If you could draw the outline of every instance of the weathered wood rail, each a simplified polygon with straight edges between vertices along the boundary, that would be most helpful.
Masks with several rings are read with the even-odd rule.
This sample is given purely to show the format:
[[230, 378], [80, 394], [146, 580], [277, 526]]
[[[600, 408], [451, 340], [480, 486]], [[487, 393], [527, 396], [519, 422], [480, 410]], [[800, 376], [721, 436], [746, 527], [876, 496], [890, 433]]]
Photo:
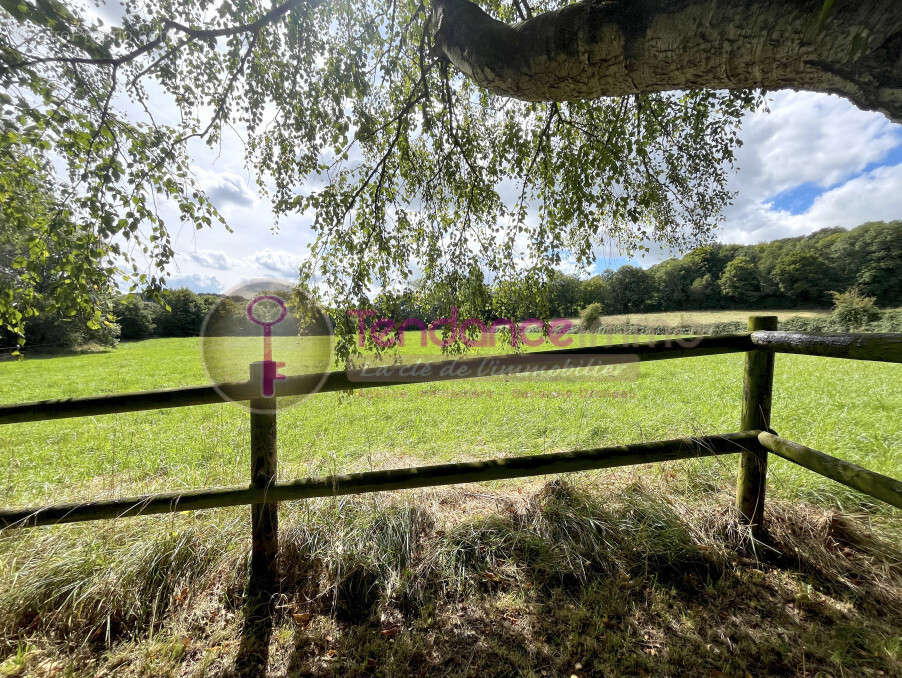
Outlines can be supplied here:
[[229, 487], [155, 494], [114, 500], [65, 504], [0, 513], [0, 527], [26, 527], [215, 508], [260, 503], [485, 481], [599, 469], [621, 466], [727, 454], [763, 449], [758, 441], [759, 431], [744, 431], [714, 436], [679, 439], [567, 452], [504, 458], [478, 462], [454, 463], [307, 478], [284, 482], [271, 481], [257, 482], [250, 487]]
[[[50, 400], [0, 406], [0, 424], [6, 424], [147, 410], [221, 403], [225, 394], [230, 400], [241, 401], [259, 397], [259, 382], [254, 379], [244, 382], [223, 383], [215, 385], [167, 389], [80, 398]], [[544, 351], [529, 352], [528, 356], [553, 356], [558, 357], [595, 355], [601, 357], [629, 357], [641, 361], [660, 360], [750, 351], [755, 347], [748, 334], [711, 337], [695, 337]], [[408, 384], [412, 380], [402, 374], [402, 366], [386, 368], [384, 377], [377, 382], [352, 380], [344, 371], [289, 377], [274, 384], [276, 397], [292, 396], [317, 392], [327, 392]], [[441, 376], [441, 368], [447, 366], [477, 367], [482, 359], [442, 361], [434, 363], [434, 377], [418, 381], [440, 381], [472, 377], [457, 376], [457, 371]], [[493, 360], [501, 367], [522, 362], [521, 356], [493, 356]], [[391, 380], [392, 373], [397, 374], [397, 379]]]
[[[276, 449], [277, 415], [263, 407], [251, 407], [251, 479], [248, 487], [209, 488], [111, 500], [55, 505], [0, 511], [0, 530], [251, 504], [252, 541], [246, 615], [250, 629], [259, 627], [270, 616], [272, 596], [277, 591], [278, 501], [545, 475], [735, 453], [740, 455], [736, 500], [737, 517], [758, 539], [764, 535], [764, 510], [768, 451], [901, 509], [902, 482], [781, 438], [770, 429], [775, 353], [789, 353], [838, 358], [902, 363], [902, 334], [850, 334], [823, 336], [778, 331], [775, 316], [752, 316], [748, 333], [718, 337], [692, 337], [537, 352], [528, 356], [592, 355], [618, 362], [625, 358], [637, 361], [662, 360], [741, 352], [746, 354], [740, 432], [567, 452], [377, 471], [278, 482]], [[261, 396], [258, 379], [242, 382], [0, 406], [0, 425], [74, 417], [218, 403], [224, 398], [253, 401]], [[351, 389], [382, 387], [412, 383], [399, 366], [385, 370], [379, 381], [357, 381], [343, 371], [291, 377], [276, 383], [276, 397]], [[481, 359], [437, 362], [425, 382], [474, 377], [472, 369], [441, 370], [441, 366], [475, 367]], [[493, 357], [499, 366], [522, 362], [522, 356]], [[263, 636], [254, 630], [248, 637], [254, 643]]]

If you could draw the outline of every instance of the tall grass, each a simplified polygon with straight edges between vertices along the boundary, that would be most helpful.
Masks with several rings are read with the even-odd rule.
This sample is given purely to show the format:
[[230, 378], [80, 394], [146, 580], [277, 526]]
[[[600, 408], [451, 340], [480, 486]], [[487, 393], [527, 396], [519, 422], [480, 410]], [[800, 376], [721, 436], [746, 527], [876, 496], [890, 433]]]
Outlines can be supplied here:
[[[682, 675], [795, 673], [803, 656], [807, 675], [880, 669], [889, 675], [902, 670], [902, 654], [892, 638], [902, 623], [902, 567], [897, 546], [882, 522], [774, 501], [768, 507], [769, 538], [763, 544], [736, 527], [729, 494], [711, 490], [683, 491], [682, 479], [654, 486], [634, 475], [624, 475], [606, 488], [556, 479], [527, 493], [488, 493], [469, 488], [379, 497], [308, 501], [282, 510], [280, 568], [282, 573], [272, 659], [274, 673], [361, 673], [391, 666], [406, 675], [413, 667], [444, 667], [461, 651], [459, 622], [478, 628], [482, 614], [496, 626], [471, 650], [482, 675], [508, 675], [509, 663], [528, 669], [538, 653], [556, 676], [573, 663], [662, 674], [683, 667]], [[227, 672], [237, 643], [248, 528], [242, 511], [226, 510], [213, 521], [185, 517], [164, 521], [151, 518], [109, 525], [92, 539], [87, 530], [55, 529], [5, 535], [0, 542], [6, 571], [0, 581], [0, 659], [23, 670], [49, 658], [80, 676], [79, 666], [114, 666], [123, 676], [162, 672]], [[855, 639], [786, 620], [787, 599], [802, 613], [856, 628]], [[753, 618], [761, 634], [746, 639], [736, 633]], [[690, 657], [697, 642], [725, 654]], [[586, 644], [593, 633], [604, 633], [605, 641]], [[519, 638], [519, 647], [502, 647], [505, 639]]]
[[217, 523], [214, 530], [209, 520], [201, 521], [179, 521], [178, 529], [168, 529], [166, 523], [149, 526], [145, 521], [119, 523], [111, 529], [76, 529], [67, 533], [51, 530], [9, 535], [0, 541], [3, 586], [0, 590], [0, 628], [6, 642], [25, 633], [37, 633], [69, 645], [110, 641], [119, 635], [150, 630], [161, 624], [174, 602], [183, 603], [211, 583], [204, 578], [219, 565], [234, 568], [234, 552], [230, 547], [239, 531], [235, 522]]

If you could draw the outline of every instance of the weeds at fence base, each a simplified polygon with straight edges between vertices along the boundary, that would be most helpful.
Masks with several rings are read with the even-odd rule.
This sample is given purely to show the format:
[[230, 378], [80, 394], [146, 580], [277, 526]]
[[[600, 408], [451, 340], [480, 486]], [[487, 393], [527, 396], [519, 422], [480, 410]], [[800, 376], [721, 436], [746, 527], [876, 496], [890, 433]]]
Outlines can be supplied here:
[[[578, 675], [901, 675], [902, 569], [898, 555], [898, 526], [796, 503], [769, 502], [767, 541], [754, 545], [734, 519], [728, 482], [688, 483], [685, 473], [646, 477], [623, 471], [534, 484], [521, 492], [512, 483], [490, 490], [483, 486], [286, 504], [282, 509], [281, 582], [269, 651], [270, 675]], [[0, 676], [73, 674], [86, 676], [233, 675], [240, 650], [247, 527], [241, 510], [223, 510], [194, 516], [156, 517], [98, 526], [56, 528], [4, 536], [0, 541]]]

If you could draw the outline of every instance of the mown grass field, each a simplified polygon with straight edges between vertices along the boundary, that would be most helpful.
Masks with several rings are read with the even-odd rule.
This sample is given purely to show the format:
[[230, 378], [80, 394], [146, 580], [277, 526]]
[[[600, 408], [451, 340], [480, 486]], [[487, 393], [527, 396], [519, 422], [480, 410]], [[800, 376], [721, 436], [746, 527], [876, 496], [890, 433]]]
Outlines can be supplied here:
[[[280, 511], [282, 582], [270, 652], [270, 675], [629, 676], [902, 676], [902, 533], [899, 512], [771, 456], [767, 544], [753, 543], [735, 525], [731, 507], [737, 458], [729, 457], [482, 485], [282, 504]], [[228, 676], [240, 644], [242, 587], [246, 574], [248, 510], [240, 508], [0, 533], [0, 676]], [[595, 383], [498, 378], [368, 389], [349, 394], [316, 394], [279, 413], [280, 477], [517, 455], [737, 430], [744, 356], [738, 354], [642, 363], [637, 381]], [[238, 405], [226, 404], [4, 426], [0, 438], [0, 478], [6, 507], [119, 496], [170, 489], [248, 483], [248, 412]], [[902, 471], [902, 366], [780, 354], [776, 362], [773, 426], [781, 435], [898, 478]], [[207, 383], [198, 339], [159, 339], [121, 345], [113, 351], [0, 362], [0, 402], [7, 403]], [[422, 351], [411, 341], [406, 354]]]
[[677, 311], [625, 314], [603, 316], [600, 322], [610, 325], [615, 325], [627, 323], [650, 326], [687, 326], [734, 321], [744, 322], [749, 315], [776, 315], [780, 321], [795, 316], [811, 317], [830, 314], [823, 309], [781, 309], [777, 310], [744, 311], [740, 310]]
[[[316, 394], [279, 414], [280, 476], [287, 478], [310, 474], [555, 451], [737, 430], [739, 414], [743, 358], [741, 354], [641, 363], [638, 381], [599, 383], [501, 377], [361, 390], [348, 394]], [[0, 476], [7, 505], [33, 504], [64, 498], [81, 499], [212, 484], [241, 484], [247, 480], [248, 414], [239, 405], [225, 404], [5, 426], [0, 441]], [[902, 473], [902, 366], [780, 354], [776, 362], [773, 427], [784, 436], [898, 478]], [[197, 338], [129, 342], [107, 352], [0, 362], [0, 402], [11, 403], [208, 383]], [[772, 491], [787, 498], [804, 497], [847, 508], [867, 501], [845, 488], [777, 459], [772, 466]], [[704, 462], [729, 477], [735, 464], [733, 458]], [[424, 352], [414, 337], [408, 337], [405, 353]], [[622, 338], [608, 336], [589, 339], [587, 343], [613, 343]], [[476, 355], [501, 351], [498, 347], [478, 349]], [[438, 347], [424, 349], [438, 357]], [[239, 365], [234, 378], [247, 370]], [[587, 335], [570, 335], [583, 342]]]

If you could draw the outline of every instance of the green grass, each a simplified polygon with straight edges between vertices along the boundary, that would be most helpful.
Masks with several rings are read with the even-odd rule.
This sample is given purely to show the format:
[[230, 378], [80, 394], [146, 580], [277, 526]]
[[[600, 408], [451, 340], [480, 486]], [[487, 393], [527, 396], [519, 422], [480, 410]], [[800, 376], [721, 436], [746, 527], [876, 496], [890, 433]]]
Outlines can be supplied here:
[[[286, 503], [280, 507], [281, 589], [270, 652], [271, 675], [504, 675], [902, 676], [902, 570], [898, 564], [899, 514], [835, 483], [771, 456], [766, 544], [751, 544], [730, 511], [737, 459], [729, 457], [584, 473], [562, 478]], [[238, 650], [248, 530], [246, 507], [0, 533], [0, 676], [43, 675], [101, 676], [228, 675]], [[532, 453], [736, 430], [738, 426], [743, 356], [738, 354], [642, 363], [638, 381], [599, 383], [494, 378], [312, 395], [279, 414], [280, 477]], [[0, 481], [6, 507], [248, 481], [248, 413], [242, 406], [225, 404], [4, 426], [0, 442]], [[895, 477], [902, 477], [902, 366], [780, 354], [776, 362], [773, 427], [787, 437]], [[122, 344], [114, 351], [0, 362], [0, 402], [10, 403], [207, 383], [197, 339], [162, 339]], [[421, 350], [410, 343], [404, 351], [408, 358]]]
[[[521, 494], [481, 493], [466, 488], [308, 501], [282, 506], [280, 534], [281, 583], [270, 646], [270, 676], [542, 675], [821, 676], [899, 676], [901, 671], [902, 575], [894, 547], [884, 530], [861, 520], [773, 500], [768, 504], [769, 544], [753, 546], [727, 509], [730, 493], [698, 487], [686, 496], [675, 478], [654, 483], [619, 471], [615, 481], [601, 488], [586, 477], [555, 481]], [[241, 592], [246, 573], [247, 523], [218, 512], [175, 518], [166, 530], [152, 517], [98, 530], [86, 525], [63, 530], [38, 530], [0, 540], [0, 675], [231, 676], [241, 636]]]
[[[316, 394], [279, 413], [280, 476], [286, 478], [325, 472], [394, 467], [417, 463], [526, 454], [736, 430], [738, 426], [743, 358], [741, 354], [641, 363], [639, 381], [595, 383], [494, 378], [360, 390], [352, 394]], [[0, 444], [0, 482], [7, 506], [218, 484], [247, 483], [249, 425], [247, 412], [237, 404], [213, 405], [4, 426]], [[776, 360], [773, 425], [781, 435], [894, 477], [902, 476], [902, 366], [782, 354]], [[11, 403], [207, 383], [196, 338], [128, 342], [109, 352], [0, 362], [0, 402]], [[770, 490], [786, 498], [805, 497], [843, 508], [870, 503], [852, 491], [776, 458], [772, 465]], [[733, 458], [712, 460], [708, 465], [729, 481], [736, 462]], [[407, 353], [422, 351], [408, 341]]]

